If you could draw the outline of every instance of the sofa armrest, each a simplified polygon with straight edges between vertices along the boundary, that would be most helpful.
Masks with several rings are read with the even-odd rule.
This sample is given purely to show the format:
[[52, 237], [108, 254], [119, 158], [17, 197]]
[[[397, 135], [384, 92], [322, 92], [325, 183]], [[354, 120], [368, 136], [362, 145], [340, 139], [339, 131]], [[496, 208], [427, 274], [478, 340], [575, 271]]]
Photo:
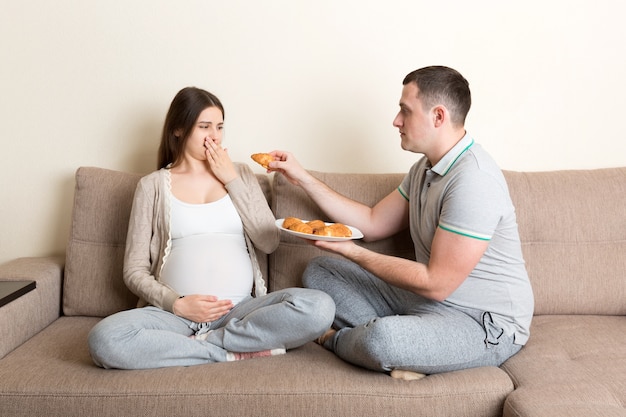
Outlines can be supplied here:
[[61, 295], [64, 261], [64, 257], [40, 257], [36, 258], [19, 258], [0, 265], [0, 281], [11, 281], [32, 280], [36, 282], [36, 289], [0, 307], [0, 328], [2, 332], [0, 339], [0, 359], [42, 330], [59, 317], [61, 313]]

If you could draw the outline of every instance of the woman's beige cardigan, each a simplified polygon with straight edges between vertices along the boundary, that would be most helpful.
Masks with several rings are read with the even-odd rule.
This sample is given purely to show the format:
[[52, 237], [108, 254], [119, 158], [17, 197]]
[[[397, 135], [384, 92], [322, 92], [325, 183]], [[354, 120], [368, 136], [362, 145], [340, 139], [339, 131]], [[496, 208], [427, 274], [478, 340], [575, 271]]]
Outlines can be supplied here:
[[[128, 288], [140, 298], [138, 306], [152, 305], [171, 312], [174, 301], [181, 296], [177, 292], [160, 282], [160, 274], [169, 254], [171, 245], [170, 228], [170, 201], [168, 197], [171, 186], [169, 169], [164, 168], [143, 177], [139, 182], [136, 189], [129, 223], [124, 262], [124, 281]], [[255, 251], [255, 247], [266, 253], [272, 253], [279, 245], [279, 231], [275, 224], [275, 219], [253, 172], [246, 164], [235, 164], [239, 176], [225, 186], [242, 220], [247, 245], [253, 268], [255, 291], [256, 296], [267, 294], [267, 289], [259, 267]]]

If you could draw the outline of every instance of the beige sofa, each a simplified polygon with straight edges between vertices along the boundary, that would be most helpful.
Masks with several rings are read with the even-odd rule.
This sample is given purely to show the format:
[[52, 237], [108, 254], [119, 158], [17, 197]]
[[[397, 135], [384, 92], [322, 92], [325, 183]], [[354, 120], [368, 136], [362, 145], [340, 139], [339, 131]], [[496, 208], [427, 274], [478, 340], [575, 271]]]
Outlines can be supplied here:
[[[96, 168], [78, 169], [72, 223], [66, 258], [22, 258], [0, 265], [0, 280], [32, 279], [37, 281], [37, 289], [0, 308], [0, 415], [5, 416], [272, 416], [410, 416], [626, 416], [626, 168], [535, 173], [505, 172], [517, 210], [523, 248], [536, 299], [536, 312], [528, 345], [500, 368], [490, 367], [433, 375], [418, 381], [403, 381], [349, 365], [312, 342], [281, 356], [230, 363], [136, 371], [104, 370], [92, 365], [85, 336], [100, 317], [135, 306], [136, 299], [124, 286], [121, 275], [125, 235], [132, 195], [139, 176]], [[278, 251], [262, 258], [270, 290], [297, 285], [306, 262], [321, 251], [284, 233]], [[315, 174], [344, 194], [371, 204], [398, 186], [403, 174]], [[317, 208], [302, 192], [278, 176], [258, 175], [277, 218], [293, 215], [305, 218], [324, 218]], [[368, 245], [377, 251], [411, 258], [412, 250], [409, 235], [405, 233]]]

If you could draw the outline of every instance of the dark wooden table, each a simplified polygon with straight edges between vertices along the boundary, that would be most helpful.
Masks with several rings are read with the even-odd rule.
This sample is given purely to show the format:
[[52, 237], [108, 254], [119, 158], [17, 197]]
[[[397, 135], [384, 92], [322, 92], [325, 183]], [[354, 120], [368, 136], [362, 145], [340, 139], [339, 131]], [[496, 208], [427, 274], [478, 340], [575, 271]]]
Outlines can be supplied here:
[[35, 289], [36, 285], [35, 281], [0, 281], [0, 307], [5, 305], [12, 301], [29, 292]]

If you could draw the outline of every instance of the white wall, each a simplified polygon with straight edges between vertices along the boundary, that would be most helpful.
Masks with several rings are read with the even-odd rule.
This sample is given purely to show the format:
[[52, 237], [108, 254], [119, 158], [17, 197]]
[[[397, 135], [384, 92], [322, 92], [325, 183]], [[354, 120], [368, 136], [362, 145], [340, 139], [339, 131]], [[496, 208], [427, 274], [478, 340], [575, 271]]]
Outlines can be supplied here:
[[451, 65], [467, 77], [473, 92], [473, 105], [466, 128], [508, 170], [536, 170], [595, 168], [626, 165], [625, 136], [619, 123], [624, 117], [626, 90], [626, 30], [623, 25], [624, 7], [618, 0], [527, 1], [519, 2], [322, 0], [309, 2], [292, 0], [245, 1], [186, 0], [182, 1], [151, 0], [119, 1], [44, 0], [4, 1], [0, 18], [0, 99], [2, 164], [0, 214], [0, 262], [19, 256], [59, 255], [65, 251], [73, 193], [73, 174], [77, 167], [87, 165], [144, 173], [154, 168], [162, 119], [171, 99], [182, 86], [194, 85], [215, 92], [226, 105], [226, 143], [233, 160], [248, 161], [250, 153], [278, 149], [291, 150], [310, 169], [349, 172], [405, 172], [419, 156], [400, 150], [398, 132], [392, 127], [404, 75], [415, 68], [435, 64]]

